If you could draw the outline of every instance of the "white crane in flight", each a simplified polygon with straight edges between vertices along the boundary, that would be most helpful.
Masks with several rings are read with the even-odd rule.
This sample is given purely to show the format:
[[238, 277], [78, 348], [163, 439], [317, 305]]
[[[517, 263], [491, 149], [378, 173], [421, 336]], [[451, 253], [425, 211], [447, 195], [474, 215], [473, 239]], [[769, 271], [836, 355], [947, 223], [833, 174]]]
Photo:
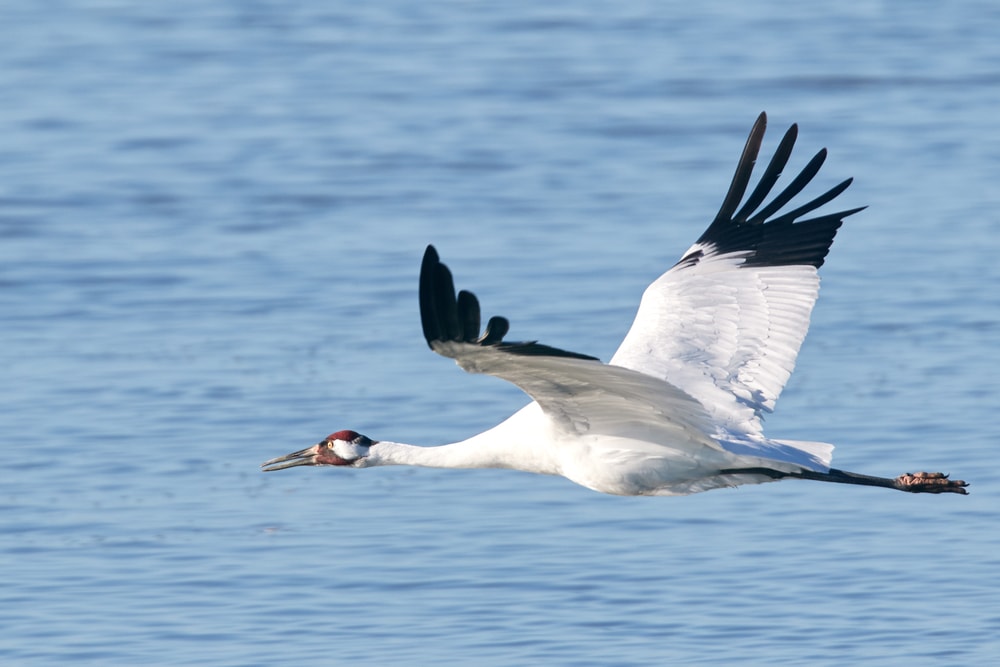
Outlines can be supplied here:
[[432, 245], [427, 247], [421, 268], [419, 294], [423, 331], [429, 347], [470, 372], [492, 374], [515, 384], [530, 396], [532, 402], [495, 427], [460, 442], [431, 447], [373, 440], [352, 430], [339, 430], [314, 446], [265, 462], [265, 472], [306, 465], [365, 468], [390, 464], [446, 468], [502, 468], [562, 476], [595, 491], [621, 495], [682, 495], [723, 487], [793, 478], [882, 487], [917, 493], [966, 493], [966, 483], [939, 473], [907, 473], [891, 479], [831, 469], [832, 444], [772, 439], [763, 435], [761, 413], [770, 412], [793, 369], [819, 289], [818, 272], [844, 219], [864, 207], [800, 219], [840, 195], [851, 183], [850, 178], [790, 212], [778, 212], [814, 178], [827, 154], [822, 149], [788, 186], [762, 207], [788, 160], [797, 135], [795, 124], [787, 131], [756, 187], [742, 204], [767, 124], [763, 112], [754, 124], [721, 209], [707, 229], [679, 261], [646, 289], [633, 325], [610, 362], [532, 342], [505, 342], [508, 320], [494, 316], [480, 334], [480, 309], [476, 297], [468, 291], [455, 292], [452, 276]]

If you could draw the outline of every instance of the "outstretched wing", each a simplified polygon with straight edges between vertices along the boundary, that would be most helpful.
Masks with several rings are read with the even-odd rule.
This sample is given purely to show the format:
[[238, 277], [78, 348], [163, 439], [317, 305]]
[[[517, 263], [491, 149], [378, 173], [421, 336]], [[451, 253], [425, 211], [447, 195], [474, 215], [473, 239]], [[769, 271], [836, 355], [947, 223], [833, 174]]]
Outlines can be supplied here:
[[427, 246], [423, 260], [420, 278], [420, 303], [423, 332], [432, 351], [453, 359], [466, 371], [493, 375], [514, 383], [535, 400], [558, 427], [572, 434], [591, 433], [640, 437], [658, 433], [664, 441], [692, 442], [720, 448], [707, 434], [711, 429], [707, 413], [695, 399], [664, 380], [626, 368], [604, 364], [593, 357], [532, 342], [506, 342], [502, 340], [510, 325], [503, 317], [491, 317], [484, 333], [480, 334], [480, 310], [477, 298], [470, 292], [462, 290], [456, 295], [452, 276], [433, 246]]
[[835, 198], [852, 183], [849, 178], [816, 198], [786, 213], [777, 213], [811, 181], [826, 158], [825, 148], [815, 155], [787, 187], [761, 208], [787, 162], [797, 135], [795, 124], [785, 134], [758, 184], [741, 207], [767, 124], [763, 112], [754, 124], [721, 209], [707, 230], [676, 264], [646, 289], [633, 325], [610, 363], [651, 375], [675, 385], [700, 401], [718, 423], [731, 432], [759, 436], [761, 412], [771, 412], [793, 369], [819, 289], [818, 272], [844, 218], [865, 208], [856, 208], [799, 220]]

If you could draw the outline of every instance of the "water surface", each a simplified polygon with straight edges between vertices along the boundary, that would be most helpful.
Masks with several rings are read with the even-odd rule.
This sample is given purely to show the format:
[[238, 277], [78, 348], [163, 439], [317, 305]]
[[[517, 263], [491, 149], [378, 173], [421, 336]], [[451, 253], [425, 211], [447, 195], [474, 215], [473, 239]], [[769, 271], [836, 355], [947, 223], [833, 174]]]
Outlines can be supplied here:
[[[870, 4], [824, 9], [789, 2], [680, 4], [363, 4], [48, 2], [3, 9], [0, 62], [0, 439], [5, 457], [0, 486], [0, 659], [4, 664], [199, 665], [553, 665], [990, 663], [1000, 652], [1000, 575], [997, 476], [1000, 308], [998, 263], [1000, 11], [989, 2]], [[938, 497], [790, 482], [670, 499], [605, 497], [560, 480], [502, 471], [304, 470], [262, 476], [258, 464], [343, 428], [428, 445], [462, 438], [495, 424], [525, 402], [517, 390], [492, 378], [467, 375], [427, 350], [420, 334], [415, 291], [420, 255], [429, 241], [489, 312], [511, 317], [513, 335], [608, 358], [627, 329], [642, 290], [698, 236], [719, 206], [749, 127], [762, 108], [770, 113], [769, 151], [788, 123], [802, 125], [794, 167], [825, 145], [831, 153], [815, 191], [854, 175], [843, 203], [871, 207], [847, 222], [825, 267], [823, 293], [798, 368], [767, 428], [776, 436], [835, 442], [838, 467], [888, 476], [915, 469], [947, 470], [974, 482], [971, 497]]]

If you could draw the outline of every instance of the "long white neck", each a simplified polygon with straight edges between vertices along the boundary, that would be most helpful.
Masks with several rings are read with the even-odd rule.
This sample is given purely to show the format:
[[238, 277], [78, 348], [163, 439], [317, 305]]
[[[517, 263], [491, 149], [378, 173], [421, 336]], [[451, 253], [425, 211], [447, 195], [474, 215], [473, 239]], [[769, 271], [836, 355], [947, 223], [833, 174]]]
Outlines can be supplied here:
[[515, 416], [494, 428], [460, 442], [430, 447], [425, 447], [387, 441], [375, 442], [365, 460], [365, 467], [393, 465], [401, 465], [443, 468], [506, 468], [546, 474], [560, 474], [557, 464], [552, 458], [550, 448], [544, 445], [528, 442], [532, 435], [517, 427], [518, 420], [513, 420]]
[[399, 465], [442, 468], [509, 468], [513, 466], [495, 451], [465, 441], [440, 446], [426, 447], [386, 441], [380, 441], [372, 446], [366, 461], [367, 466], [376, 466]]

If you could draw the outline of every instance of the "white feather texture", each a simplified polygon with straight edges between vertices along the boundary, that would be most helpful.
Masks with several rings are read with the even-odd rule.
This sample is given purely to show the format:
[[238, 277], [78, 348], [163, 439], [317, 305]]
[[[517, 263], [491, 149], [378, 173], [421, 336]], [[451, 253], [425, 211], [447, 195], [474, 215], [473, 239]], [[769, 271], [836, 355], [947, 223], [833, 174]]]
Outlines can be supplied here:
[[[742, 253], [716, 255], [710, 245], [691, 249], [704, 255], [693, 265], [682, 261], [651, 284], [645, 292], [633, 324], [610, 363], [661, 378], [698, 400], [715, 422], [714, 436], [722, 442], [764, 443], [760, 414], [772, 411], [795, 366], [796, 357], [807, 332], [812, 309], [818, 295], [819, 277], [815, 267], [809, 265], [744, 267]], [[829, 466], [832, 446], [811, 449], [805, 458], [791, 458], [816, 470]], [[788, 460], [788, 447], [797, 448], [786, 444], [782, 460]]]

